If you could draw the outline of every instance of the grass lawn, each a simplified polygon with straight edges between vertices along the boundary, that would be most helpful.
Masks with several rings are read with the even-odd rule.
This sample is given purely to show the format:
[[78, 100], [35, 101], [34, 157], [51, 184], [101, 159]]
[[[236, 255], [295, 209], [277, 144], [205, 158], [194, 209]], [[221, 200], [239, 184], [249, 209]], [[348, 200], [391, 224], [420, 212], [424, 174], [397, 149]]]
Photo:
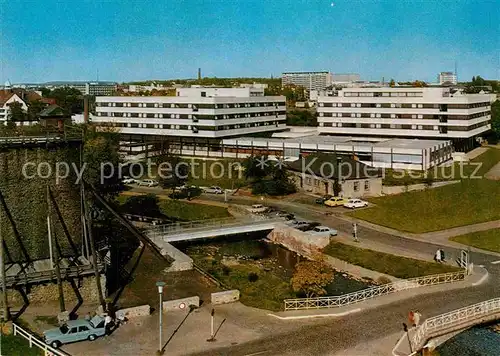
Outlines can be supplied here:
[[324, 253], [352, 264], [399, 278], [405, 279], [422, 276], [436, 274], [458, 271], [459, 268], [433, 262], [429, 262], [408, 258], [356, 247], [336, 242], [332, 242], [324, 249]]
[[500, 197], [500, 182], [483, 179], [464, 179], [459, 183], [433, 189], [405, 193], [397, 195], [373, 198], [368, 200], [377, 206], [348, 213], [350, 216], [395, 229], [415, 233], [423, 233], [500, 219], [500, 208], [498, 204], [498, 197]]
[[35, 346], [31, 348], [29, 346], [29, 342], [25, 339], [20, 336], [8, 335], [0, 334], [0, 350], [2, 355], [19, 356], [38, 356], [43, 355], [43, 351]]
[[500, 228], [498, 229], [493, 229], [484, 231], [476, 232], [464, 235], [457, 236], [450, 238], [450, 240], [482, 249], [500, 253]]
[[[464, 164], [457, 162], [450, 166], [446, 167], [435, 167], [428, 172], [437, 181], [455, 180], [460, 179], [463, 177], [470, 177], [473, 173], [478, 176], [484, 176], [494, 165], [500, 161], [500, 149], [490, 148], [482, 154], [472, 160], [471, 159], [471, 164], [465, 163]], [[425, 183], [424, 172], [415, 171], [407, 172], [409, 171], [386, 169], [383, 184], [389, 186], [397, 186]], [[481, 166], [477, 172], [475, 172], [477, 163], [481, 163]]]
[[201, 204], [189, 203], [183, 201], [167, 199], [169, 200], [160, 200], [159, 205], [161, 210], [166, 216], [186, 221], [210, 219], [230, 217], [231, 216], [226, 208], [222, 207]]

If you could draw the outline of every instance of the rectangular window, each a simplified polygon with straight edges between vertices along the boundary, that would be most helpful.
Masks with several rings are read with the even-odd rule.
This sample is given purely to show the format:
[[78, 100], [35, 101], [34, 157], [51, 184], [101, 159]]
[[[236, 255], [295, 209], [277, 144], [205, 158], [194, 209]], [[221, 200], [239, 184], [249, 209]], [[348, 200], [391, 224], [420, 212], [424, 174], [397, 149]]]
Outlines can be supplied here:
[[354, 183], [354, 191], [357, 192], [358, 192], [360, 187], [359, 188], [359, 183], [360, 182], [356, 181]]
[[370, 189], [370, 185], [368, 180], [365, 180], [364, 185], [364, 190], [367, 191]]

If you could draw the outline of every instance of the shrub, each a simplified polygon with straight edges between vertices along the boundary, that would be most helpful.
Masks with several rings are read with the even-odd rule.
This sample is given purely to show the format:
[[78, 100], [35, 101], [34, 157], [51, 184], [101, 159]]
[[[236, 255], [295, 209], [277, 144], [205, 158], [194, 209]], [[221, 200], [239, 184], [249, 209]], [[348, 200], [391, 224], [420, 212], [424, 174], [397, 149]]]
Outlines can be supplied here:
[[248, 281], [254, 283], [252, 282], [256, 282], [259, 278], [258, 274], [254, 272], [250, 272], [248, 275]]
[[392, 282], [389, 278], [384, 276], [379, 276], [381, 277], [377, 278], [377, 284], [381, 285], [390, 283]]
[[224, 265], [222, 267], [222, 271], [225, 276], [226, 274], [226, 276], [230, 274], [231, 270], [228, 266]]

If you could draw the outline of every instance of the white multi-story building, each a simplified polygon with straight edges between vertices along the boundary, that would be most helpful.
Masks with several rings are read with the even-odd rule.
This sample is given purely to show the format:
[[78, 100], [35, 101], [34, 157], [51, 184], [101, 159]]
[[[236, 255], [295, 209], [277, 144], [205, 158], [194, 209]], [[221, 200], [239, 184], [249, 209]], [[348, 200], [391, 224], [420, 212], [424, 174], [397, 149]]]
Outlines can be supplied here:
[[360, 81], [360, 75], [356, 73], [335, 73], [333, 74], [332, 75], [332, 79], [333, 83], [349, 83], [356, 82]]
[[23, 110], [26, 112], [28, 108], [26, 102], [21, 99], [18, 95], [14, 93], [9, 90], [0, 90], [0, 125], [5, 125], [10, 115], [10, 104], [17, 102], [21, 104]]
[[447, 84], [451, 84], [456, 85], [457, 83], [457, 77], [455, 73], [451, 72], [442, 72], [438, 74], [438, 82], [440, 85]]
[[471, 139], [484, 133], [491, 129], [491, 103], [495, 100], [494, 96], [487, 94], [466, 94], [446, 88], [439, 87], [433, 88], [401, 87], [382, 87], [380, 88], [345, 88], [333, 94], [337, 96], [319, 96], [318, 101], [318, 129], [321, 134], [345, 135], [370, 137], [451, 139], [455, 142], [465, 139]]
[[285, 129], [286, 113], [285, 96], [264, 96], [262, 88], [180, 88], [176, 90], [176, 97], [141, 96], [108, 96], [96, 98], [96, 115], [92, 121], [103, 125], [108, 124], [118, 129], [122, 134], [148, 136], [167, 136], [177, 138], [219, 138], [277, 131]]
[[45, 87], [50, 89], [54, 89], [58, 88], [67, 87], [73, 88], [79, 90], [82, 94], [91, 95], [112, 95], [116, 92], [117, 88], [117, 83], [115, 82], [96, 81], [92, 82], [76, 81], [74, 82], [70, 81], [58, 81], [54, 82], [49, 82], [42, 84], [38, 85], [38, 87]]
[[332, 84], [332, 74], [326, 71], [324, 72], [286, 72], [282, 73], [282, 86], [291, 84], [304, 87], [309, 90], [322, 90], [328, 87]]

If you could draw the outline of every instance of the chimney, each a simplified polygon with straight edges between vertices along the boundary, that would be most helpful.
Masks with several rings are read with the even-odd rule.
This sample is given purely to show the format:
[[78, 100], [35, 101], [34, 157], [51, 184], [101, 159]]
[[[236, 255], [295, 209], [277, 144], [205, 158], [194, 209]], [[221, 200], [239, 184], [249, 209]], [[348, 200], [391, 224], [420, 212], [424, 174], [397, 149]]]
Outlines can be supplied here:
[[88, 95], [84, 95], [84, 123], [87, 124], [89, 123], [89, 99]]
[[198, 68], [198, 80], [201, 80], [201, 68]]

